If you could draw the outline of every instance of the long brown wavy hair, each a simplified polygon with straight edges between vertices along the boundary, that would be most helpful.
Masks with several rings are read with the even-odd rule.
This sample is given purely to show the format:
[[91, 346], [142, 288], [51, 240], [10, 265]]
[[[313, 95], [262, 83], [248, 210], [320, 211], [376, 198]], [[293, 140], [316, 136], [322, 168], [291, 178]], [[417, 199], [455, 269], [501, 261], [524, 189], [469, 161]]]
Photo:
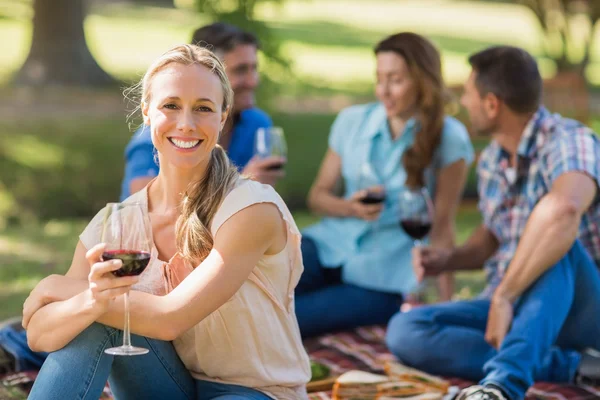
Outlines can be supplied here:
[[[225, 151], [219, 144], [212, 150], [210, 160], [204, 177], [199, 181], [190, 183], [182, 201], [182, 211], [176, 223], [176, 240], [178, 252], [186, 259], [196, 265], [206, 258], [212, 249], [214, 241], [210, 230], [210, 225], [215, 214], [224, 198], [235, 185], [239, 175], [237, 170], [231, 163]], [[141, 97], [143, 102], [149, 103], [151, 99], [151, 85], [153, 77], [161, 70], [171, 63], [177, 63], [185, 65], [203, 65], [212, 71], [219, 79], [222, 87], [223, 97], [222, 111], [230, 110], [233, 100], [233, 93], [222, 62], [208, 49], [193, 45], [186, 44], [175, 47], [161, 56], [149, 67], [140, 84], [142, 93]]]
[[417, 89], [417, 113], [415, 117], [419, 124], [420, 129], [415, 136], [413, 145], [405, 151], [402, 161], [407, 174], [406, 185], [412, 188], [424, 186], [424, 171], [430, 164], [436, 150], [440, 143], [443, 126], [447, 93], [443, 80], [441, 69], [441, 61], [439, 52], [431, 42], [423, 37], [414, 33], [403, 32], [389, 36], [377, 44], [374, 49], [375, 54], [382, 52], [394, 52], [404, 59]]

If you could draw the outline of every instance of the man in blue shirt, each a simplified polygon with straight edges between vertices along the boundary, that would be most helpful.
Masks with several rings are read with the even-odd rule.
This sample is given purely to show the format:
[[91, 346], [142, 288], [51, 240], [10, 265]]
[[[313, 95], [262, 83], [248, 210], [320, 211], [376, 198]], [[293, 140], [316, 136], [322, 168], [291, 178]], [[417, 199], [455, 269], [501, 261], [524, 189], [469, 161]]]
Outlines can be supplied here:
[[[274, 165], [279, 165], [286, 160], [273, 156], [261, 158], [254, 156], [254, 140], [257, 129], [272, 126], [272, 121], [266, 113], [255, 106], [255, 91], [259, 82], [257, 67], [257, 52], [259, 44], [255, 36], [236, 27], [223, 23], [215, 23], [197, 29], [193, 34], [192, 43], [208, 47], [222, 59], [226, 66], [226, 71], [234, 93], [234, 105], [233, 116], [228, 121], [220, 137], [220, 143], [227, 151], [230, 158], [242, 173], [260, 182], [273, 185], [285, 175], [283, 169], [268, 169]], [[159, 167], [155, 159], [155, 152], [148, 126], [142, 126], [133, 136], [125, 151], [126, 164], [121, 193], [121, 201], [146, 186], [158, 173]], [[19, 323], [6, 324], [0, 331], [0, 375], [8, 372], [39, 368], [45, 360], [47, 353], [37, 353], [30, 350], [27, 343], [26, 332], [22, 330]]]
[[[256, 129], [272, 126], [272, 122], [269, 116], [255, 106], [255, 91], [259, 83], [259, 77], [257, 69], [257, 53], [259, 42], [255, 36], [236, 27], [225, 23], [214, 23], [197, 29], [193, 34], [192, 43], [209, 48], [221, 58], [226, 66], [226, 71], [234, 93], [234, 105], [233, 114], [221, 134], [220, 143], [226, 150], [231, 160], [243, 174], [263, 183], [274, 185], [284, 174], [283, 169], [268, 169], [275, 165], [280, 165], [283, 160], [277, 157], [258, 158], [253, 155]], [[158, 174], [159, 168], [151, 138], [149, 126], [142, 126], [136, 132], [127, 146], [125, 152], [126, 165], [121, 191], [121, 201], [143, 188]]]

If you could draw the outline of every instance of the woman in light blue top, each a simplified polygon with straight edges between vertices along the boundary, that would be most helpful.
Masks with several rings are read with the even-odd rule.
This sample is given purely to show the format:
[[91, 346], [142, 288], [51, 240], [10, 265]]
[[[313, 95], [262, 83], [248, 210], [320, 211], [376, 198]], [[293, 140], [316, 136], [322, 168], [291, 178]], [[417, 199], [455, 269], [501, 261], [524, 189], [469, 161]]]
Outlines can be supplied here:
[[[412, 33], [399, 33], [383, 40], [375, 48], [377, 63], [376, 103], [349, 107], [339, 114], [331, 129], [329, 147], [308, 198], [309, 208], [325, 217], [321, 221], [305, 230], [302, 246], [305, 271], [296, 291], [296, 309], [302, 335], [306, 337], [326, 332], [364, 325], [385, 323], [399, 309], [405, 295], [416, 289], [417, 281], [411, 265], [411, 251], [414, 242], [400, 227], [398, 218], [399, 194], [404, 189], [426, 187], [432, 195], [435, 210], [430, 239], [432, 246], [453, 247], [455, 238], [454, 218], [463, 192], [469, 166], [473, 159], [473, 149], [465, 127], [458, 120], [445, 115], [445, 89], [442, 78], [439, 52], [427, 39]], [[439, 283], [440, 297], [444, 300], [450, 299], [453, 289], [452, 276], [442, 276]], [[377, 192], [385, 188], [385, 201], [380, 204], [364, 204], [360, 201], [369, 192]], [[335, 193], [342, 182], [343, 194]]]

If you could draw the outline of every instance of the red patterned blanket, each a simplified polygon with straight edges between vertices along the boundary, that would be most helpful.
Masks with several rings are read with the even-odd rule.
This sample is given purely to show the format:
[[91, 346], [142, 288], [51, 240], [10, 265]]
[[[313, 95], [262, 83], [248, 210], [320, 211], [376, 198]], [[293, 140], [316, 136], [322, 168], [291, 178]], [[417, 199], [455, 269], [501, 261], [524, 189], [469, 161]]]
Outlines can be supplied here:
[[[384, 343], [385, 331], [383, 327], [376, 326], [372, 327], [360, 328], [353, 331], [325, 335], [306, 342], [305, 345], [313, 360], [326, 365], [337, 375], [349, 370], [356, 369], [376, 373], [383, 373], [382, 367], [385, 361], [395, 359], [387, 350]], [[527, 393], [527, 400], [600, 400], [600, 388], [586, 387], [571, 385], [560, 385], [540, 382], [535, 384]], [[311, 400], [331, 400], [331, 392], [310, 393]], [[450, 378], [451, 384], [463, 388], [473, 383], [463, 380]]]
[[[377, 373], [383, 373], [382, 366], [386, 360], [393, 360], [394, 358], [387, 350], [384, 343], [384, 328], [377, 326], [372, 327], [360, 328], [353, 331], [325, 335], [305, 342], [305, 346], [312, 359], [326, 365], [331, 369], [332, 373], [337, 375], [349, 370], [356, 369]], [[586, 387], [570, 385], [561, 385], [546, 383], [537, 383], [528, 391], [527, 400], [595, 400], [600, 399], [600, 388]], [[0, 377], [2, 384], [0, 388], [0, 399], [25, 399], [30, 388], [37, 374], [34, 370], [29, 372]], [[310, 393], [311, 400], [331, 400], [330, 392]], [[461, 387], [469, 386], [470, 382], [457, 379], [450, 379], [453, 385]], [[102, 399], [111, 399], [110, 392], [107, 387]]]

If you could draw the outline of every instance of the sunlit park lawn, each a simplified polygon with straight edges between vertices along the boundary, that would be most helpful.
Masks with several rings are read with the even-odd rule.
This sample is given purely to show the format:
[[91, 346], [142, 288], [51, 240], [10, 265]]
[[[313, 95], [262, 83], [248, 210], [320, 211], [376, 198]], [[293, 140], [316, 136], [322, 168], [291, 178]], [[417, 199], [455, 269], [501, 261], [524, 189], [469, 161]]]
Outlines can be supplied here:
[[[305, 226], [315, 219], [304, 210], [304, 199], [326, 148], [328, 131], [337, 109], [346, 104], [371, 98], [374, 63], [371, 46], [387, 34], [402, 30], [411, 30], [430, 36], [442, 51], [446, 81], [457, 85], [469, 74], [467, 55], [491, 44], [505, 43], [523, 46], [537, 56], [544, 76], [549, 77], [554, 71], [553, 63], [542, 57], [540, 29], [531, 12], [518, 6], [451, 0], [376, 0], [368, 2], [352, 0], [288, 0], [283, 7], [265, 6], [259, 10], [259, 17], [269, 22], [282, 42], [283, 53], [293, 62], [290, 74], [284, 75], [265, 64], [263, 72], [279, 86], [262, 97], [277, 124], [284, 127], [290, 148], [288, 175], [278, 188], [294, 212], [300, 226]], [[118, 89], [98, 94], [83, 92], [53, 96], [53, 92], [23, 92], [0, 88], [0, 305], [0, 318], [17, 315], [28, 292], [39, 279], [51, 273], [63, 273], [68, 267], [77, 237], [94, 211], [118, 195], [123, 166], [122, 151], [130, 136]], [[135, 81], [155, 57], [174, 44], [188, 41], [192, 30], [209, 21], [185, 7], [192, 0], [178, 0], [179, 10], [117, 5], [92, 8], [85, 26], [89, 47], [101, 66], [113, 75], [127, 82]], [[27, 56], [31, 31], [28, 1], [0, 1], [0, 35], [3, 39], [0, 54], [0, 84], [7, 83]], [[479, 221], [474, 205], [468, 204], [461, 209], [458, 221], [459, 240], [463, 240]], [[459, 275], [459, 287], [463, 296], [474, 295], [482, 287], [482, 273]], [[592, 83], [600, 83], [600, 67], [593, 63], [587, 72]], [[600, 41], [596, 42], [591, 60], [598, 60]], [[474, 144], [480, 149], [486, 142], [479, 140]]]

